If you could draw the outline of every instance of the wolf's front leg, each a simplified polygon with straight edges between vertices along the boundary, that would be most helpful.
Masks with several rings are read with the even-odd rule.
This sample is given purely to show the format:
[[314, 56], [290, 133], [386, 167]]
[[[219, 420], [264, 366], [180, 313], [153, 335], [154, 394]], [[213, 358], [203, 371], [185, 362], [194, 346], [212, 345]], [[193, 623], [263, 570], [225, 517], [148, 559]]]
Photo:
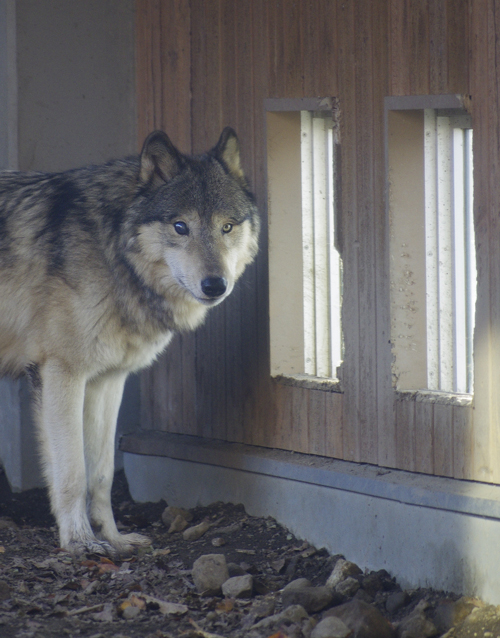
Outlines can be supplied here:
[[76, 374], [60, 361], [50, 360], [36, 370], [36, 378], [33, 382], [35, 390], [44, 474], [49, 488], [51, 507], [56, 519], [59, 530], [61, 547], [74, 553], [90, 552], [105, 553], [110, 549], [95, 537], [88, 518], [86, 504], [87, 486], [83, 439], [83, 410], [85, 383], [85, 378]]
[[86, 389], [84, 407], [84, 426], [85, 456], [87, 467], [90, 518], [92, 525], [99, 537], [108, 542], [117, 554], [128, 554], [134, 546], [151, 544], [147, 537], [137, 534], [121, 535], [117, 529], [111, 506], [111, 492], [114, 470], [115, 438], [116, 424], [125, 381], [127, 374], [115, 372], [100, 377], [88, 383]]

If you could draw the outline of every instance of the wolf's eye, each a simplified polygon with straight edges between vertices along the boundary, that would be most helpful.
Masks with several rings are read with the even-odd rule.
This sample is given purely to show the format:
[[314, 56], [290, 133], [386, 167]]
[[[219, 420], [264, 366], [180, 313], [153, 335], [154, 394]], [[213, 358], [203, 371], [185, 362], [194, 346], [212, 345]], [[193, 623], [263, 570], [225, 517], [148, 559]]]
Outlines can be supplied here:
[[223, 233], [227, 234], [228, 233], [232, 230], [233, 226], [233, 224], [229, 223], [225, 223], [222, 228]]
[[176, 232], [180, 235], [188, 235], [189, 233], [189, 229], [186, 223], [184, 222], [178, 222], [174, 223], [174, 228]]

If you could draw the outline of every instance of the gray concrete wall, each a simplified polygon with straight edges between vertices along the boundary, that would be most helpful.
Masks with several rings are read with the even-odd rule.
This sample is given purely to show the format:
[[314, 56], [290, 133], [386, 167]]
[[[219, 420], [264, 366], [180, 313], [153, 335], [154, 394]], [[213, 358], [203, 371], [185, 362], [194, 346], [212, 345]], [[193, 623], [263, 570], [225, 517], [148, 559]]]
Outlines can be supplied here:
[[[135, 76], [135, 2], [129, 0], [0, 0], [0, 168], [27, 170], [58, 171], [92, 163], [98, 163], [137, 152]], [[34, 431], [26, 380], [12, 381], [3, 378], [0, 382], [0, 459], [13, 489], [22, 490], [41, 484]], [[137, 377], [127, 383], [119, 428], [129, 432], [139, 420], [139, 390]]]
[[[428, 476], [294, 453], [198, 439], [150, 432], [125, 438], [121, 443], [125, 453], [125, 469], [132, 497], [137, 501], [157, 501], [163, 498], [170, 505], [190, 508], [218, 501], [242, 503], [250, 515], [274, 517], [298, 537], [319, 548], [325, 547], [333, 554], [342, 554], [365, 570], [387, 569], [406, 588], [428, 587], [477, 597], [494, 604], [500, 604], [500, 544], [500, 486]], [[161, 456], [127, 451], [135, 448], [143, 451], [155, 449]]]

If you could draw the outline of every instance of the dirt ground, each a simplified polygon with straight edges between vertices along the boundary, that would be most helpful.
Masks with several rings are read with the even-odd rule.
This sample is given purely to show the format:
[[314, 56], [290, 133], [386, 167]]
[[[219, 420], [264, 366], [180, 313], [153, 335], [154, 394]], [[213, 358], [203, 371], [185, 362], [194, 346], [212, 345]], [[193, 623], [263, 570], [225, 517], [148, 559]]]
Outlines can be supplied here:
[[[116, 474], [113, 492], [114, 509], [118, 527], [124, 531], [138, 530], [153, 539], [152, 547], [126, 560], [114, 561], [94, 555], [76, 558], [57, 548], [57, 533], [45, 491], [36, 489], [19, 494], [11, 494], [4, 474], [0, 469], [0, 637], [39, 638], [74, 636], [93, 638], [186, 638], [239, 637], [243, 635], [251, 609], [260, 601], [271, 606], [275, 613], [282, 610], [279, 591], [292, 580], [305, 577], [314, 585], [324, 585], [338, 558], [297, 539], [273, 519], [247, 516], [243, 507], [218, 503], [211, 506], [192, 510], [193, 525], [205, 520], [213, 524], [206, 534], [196, 541], [185, 541], [180, 533], [169, 534], [160, 517], [167, 503], [134, 504], [131, 500], [123, 473]], [[251, 573], [254, 580], [254, 598], [242, 600], [200, 596], [191, 579], [192, 564], [202, 554], [224, 553], [232, 575]], [[404, 616], [424, 598], [432, 608], [446, 595], [426, 589], [408, 592], [406, 605], [391, 617], [384, 606], [388, 597], [400, 588], [385, 571], [374, 574], [382, 585], [372, 597], [372, 603], [393, 622]], [[287, 638], [287, 634], [269, 631], [269, 635]], [[165, 606], [166, 601], [188, 607]]]

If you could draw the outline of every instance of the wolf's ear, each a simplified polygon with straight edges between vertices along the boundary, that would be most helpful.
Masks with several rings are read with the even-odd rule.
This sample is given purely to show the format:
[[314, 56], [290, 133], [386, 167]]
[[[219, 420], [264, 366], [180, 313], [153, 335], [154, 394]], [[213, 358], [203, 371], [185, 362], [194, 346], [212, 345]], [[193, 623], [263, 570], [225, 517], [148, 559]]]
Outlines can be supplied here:
[[139, 177], [142, 184], [152, 184], [159, 187], [162, 183], [167, 182], [181, 172], [184, 163], [182, 156], [172, 143], [167, 135], [162, 131], [154, 131], [145, 140], [140, 157], [140, 173]]
[[225, 165], [232, 176], [238, 179], [244, 179], [244, 174], [241, 165], [239, 140], [234, 130], [230, 127], [226, 127], [222, 132], [218, 142], [213, 151], [215, 156]]

